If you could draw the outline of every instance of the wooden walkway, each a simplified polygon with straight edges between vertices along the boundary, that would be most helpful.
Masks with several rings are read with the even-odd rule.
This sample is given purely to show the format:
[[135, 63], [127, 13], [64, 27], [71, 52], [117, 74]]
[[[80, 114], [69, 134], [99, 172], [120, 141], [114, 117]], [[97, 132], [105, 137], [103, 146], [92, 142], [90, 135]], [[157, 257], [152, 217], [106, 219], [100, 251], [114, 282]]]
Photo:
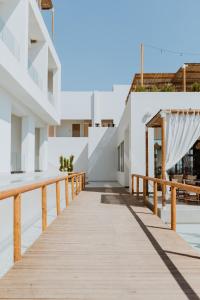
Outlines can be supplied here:
[[134, 200], [122, 189], [91, 189], [80, 193], [70, 206], [53, 223], [17, 264], [12, 268], [0, 282], [0, 299], [57, 299], [80, 300], [124, 300], [157, 299], [161, 300], [186, 299], [199, 300], [200, 290], [200, 256], [184, 241], [174, 232], [170, 230], [146, 208], [135, 204]]

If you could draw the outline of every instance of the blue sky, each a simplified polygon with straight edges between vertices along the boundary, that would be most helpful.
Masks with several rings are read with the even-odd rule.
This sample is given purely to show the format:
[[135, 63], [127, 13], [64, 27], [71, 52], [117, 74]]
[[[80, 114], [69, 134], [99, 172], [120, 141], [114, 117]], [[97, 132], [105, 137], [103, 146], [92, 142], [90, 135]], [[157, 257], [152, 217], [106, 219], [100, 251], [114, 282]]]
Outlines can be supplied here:
[[[129, 84], [135, 72], [138, 72], [140, 67], [139, 48], [140, 43], [155, 45], [160, 48], [164, 48], [187, 52], [195, 52], [200, 53], [200, 0], [106, 0], [54, 0], [55, 10], [55, 43], [62, 65], [62, 90], [110, 90], [113, 84]], [[145, 47], [145, 72], [172, 72], [185, 62], [196, 62], [200, 61], [200, 56], [182, 55], [184, 56], [162, 53]], [[45, 13], [45, 20], [48, 26], [50, 25], [50, 14]]]

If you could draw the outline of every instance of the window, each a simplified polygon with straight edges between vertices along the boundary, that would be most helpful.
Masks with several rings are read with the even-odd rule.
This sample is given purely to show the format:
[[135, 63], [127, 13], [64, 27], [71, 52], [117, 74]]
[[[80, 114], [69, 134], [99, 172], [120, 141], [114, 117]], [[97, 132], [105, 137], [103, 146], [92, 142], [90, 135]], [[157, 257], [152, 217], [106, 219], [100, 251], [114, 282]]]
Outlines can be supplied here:
[[80, 124], [72, 124], [72, 137], [80, 137]]
[[106, 119], [108, 120], [104, 119], [106, 120], [101, 120], [101, 126], [104, 127], [114, 127], [114, 125], [113, 120]]
[[121, 145], [121, 172], [124, 172], [124, 142], [122, 142]]
[[124, 140], [118, 147], [118, 171], [120, 172], [124, 172]]
[[120, 173], [120, 146], [118, 146], [118, 170]]

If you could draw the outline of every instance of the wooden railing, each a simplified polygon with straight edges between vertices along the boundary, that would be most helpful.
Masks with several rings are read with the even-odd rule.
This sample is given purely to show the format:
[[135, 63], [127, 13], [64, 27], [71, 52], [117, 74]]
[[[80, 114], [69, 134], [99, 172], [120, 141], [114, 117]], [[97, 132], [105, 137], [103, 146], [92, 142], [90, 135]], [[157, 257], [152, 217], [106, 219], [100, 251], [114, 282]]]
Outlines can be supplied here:
[[[74, 200], [75, 196], [79, 194], [83, 190], [85, 189], [85, 173], [81, 172], [82, 173], [75, 173], [71, 175], [60, 176], [58, 177], [31, 184], [28, 184], [24, 186], [0, 192], [0, 201], [8, 198], [13, 197], [14, 202], [13, 219], [13, 224], [14, 228], [13, 228], [14, 258], [14, 262], [20, 261], [21, 257], [21, 195], [27, 192], [29, 192], [37, 189], [41, 189], [41, 197], [42, 203], [41, 207], [42, 213], [42, 231], [45, 231], [47, 227], [47, 186], [54, 184], [56, 184], [56, 205], [57, 215], [61, 214], [60, 201], [61, 196], [60, 189], [60, 182], [63, 181], [65, 182], [65, 199], [66, 207], [70, 206], [69, 205], [69, 180], [71, 180], [71, 188], [72, 200]], [[74, 184], [76, 180], [76, 185]]]
[[[200, 194], [200, 187], [187, 184], [179, 183], [160, 179], [141, 175], [136, 174], [132, 174], [132, 194], [141, 195], [139, 194], [142, 193], [144, 204], [146, 206], [147, 206], [148, 188], [149, 183], [153, 183], [153, 212], [156, 216], [158, 213], [158, 185], [160, 185], [162, 191], [166, 191], [168, 186], [170, 188], [171, 198], [170, 196], [171, 214], [171, 229], [175, 231], [176, 229], [176, 217], [177, 193], [177, 189], [187, 192], [192, 193]], [[141, 193], [140, 191], [140, 181], [142, 181], [142, 192]], [[164, 206], [163, 200], [162, 202], [162, 206]]]

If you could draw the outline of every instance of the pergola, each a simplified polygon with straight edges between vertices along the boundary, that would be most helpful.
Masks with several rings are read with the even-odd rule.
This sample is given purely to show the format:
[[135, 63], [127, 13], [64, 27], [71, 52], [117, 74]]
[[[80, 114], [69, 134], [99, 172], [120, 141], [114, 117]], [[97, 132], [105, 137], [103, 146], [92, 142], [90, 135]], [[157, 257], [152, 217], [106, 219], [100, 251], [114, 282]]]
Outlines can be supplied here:
[[[200, 114], [200, 110], [198, 109], [168, 109], [166, 110], [160, 110], [146, 125], [146, 132], [145, 136], [146, 142], [146, 176], [149, 176], [149, 159], [148, 154], [149, 150], [148, 129], [151, 128], [161, 128], [161, 133], [162, 163], [162, 179], [165, 180], [166, 178], [166, 118], [167, 114], [182, 114], [186, 115], [191, 114]], [[163, 203], [165, 203], [165, 191], [163, 191]]]

